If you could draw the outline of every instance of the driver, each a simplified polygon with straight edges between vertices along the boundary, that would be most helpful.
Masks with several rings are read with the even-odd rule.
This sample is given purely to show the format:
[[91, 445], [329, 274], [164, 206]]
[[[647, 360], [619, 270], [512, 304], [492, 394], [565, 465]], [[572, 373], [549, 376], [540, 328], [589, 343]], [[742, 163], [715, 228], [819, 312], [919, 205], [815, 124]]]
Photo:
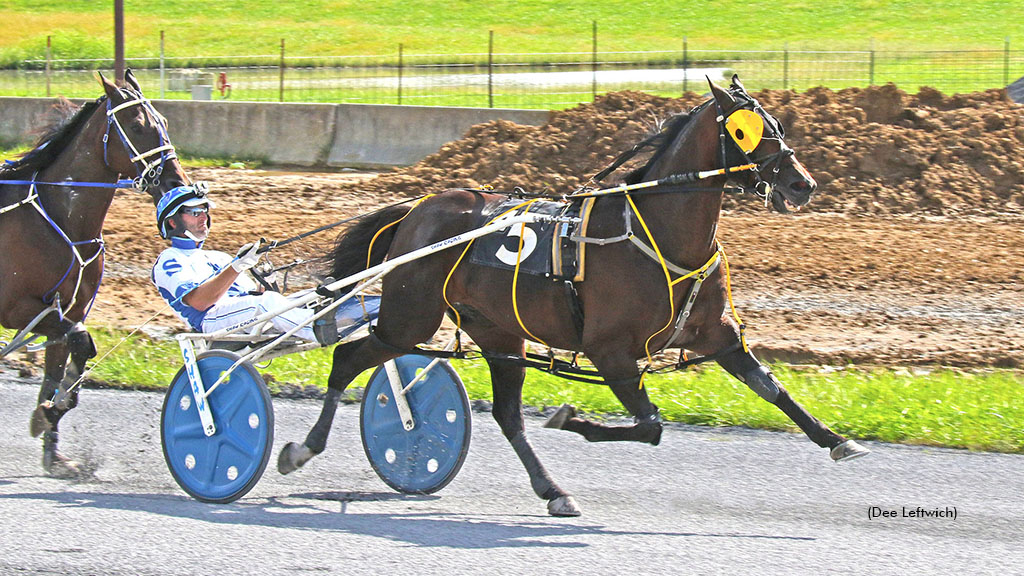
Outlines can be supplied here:
[[[262, 290], [250, 276], [242, 274], [257, 264], [260, 242], [249, 243], [241, 247], [234, 259], [226, 253], [202, 248], [211, 226], [210, 210], [216, 206], [207, 196], [206, 182], [197, 182], [190, 185], [177, 187], [164, 194], [157, 206], [157, 224], [161, 237], [170, 240], [171, 245], [160, 254], [153, 268], [151, 278], [162, 297], [194, 331], [208, 333], [233, 326], [287, 305], [289, 300], [278, 292]], [[300, 324], [307, 324], [294, 335], [310, 342], [317, 340], [307, 320], [315, 313], [307, 308], [297, 307], [276, 315], [270, 320], [277, 331], [285, 332]], [[364, 312], [357, 301], [354, 306], [339, 305], [336, 316], [348, 324], [358, 321]]]

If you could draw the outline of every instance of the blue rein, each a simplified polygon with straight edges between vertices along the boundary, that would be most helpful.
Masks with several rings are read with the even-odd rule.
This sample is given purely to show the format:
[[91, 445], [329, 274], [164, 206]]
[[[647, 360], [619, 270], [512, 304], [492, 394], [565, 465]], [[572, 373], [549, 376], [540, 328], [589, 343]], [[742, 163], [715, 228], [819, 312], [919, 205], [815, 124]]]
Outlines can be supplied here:
[[[58, 289], [74, 270], [76, 261], [82, 270], [105, 252], [105, 244], [102, 237], [79, 241], [72, 241], [47, 212], [42, 203], [35, 201], [38, 197], [37, 186], [73, 187], [144, 190], [158, 183], [166, 161], [176, 157], [163, 122], [159, 121], [160, 116], [146, 99], [132, 91], [127, 91], [126, 103], [114, 110], [108, 98], [106, 104], [107, 126], [102, 139], [104, 164], [108, 166], [108, 142], [112, 126], [134, 164], [141, 164], [136, 179], [119, 179], [112, 183], [67, 181], [57, 182], [40, 182], [34, 179], [30, 180], [0, 180], [0, 185], [29, 186], [29, 195], [11, 208], [30, 202], [73, 252], [73, 258], [67, 269], [55, 286], [42, 296], [43, 303], [49, 305], [59, 298]], [[159, 147], [141, 155], [126, 134], [114, 114], [119, 108], [139, 104], [158, 120]], [[102, 265], [96, 287], [83, 316], [83, 322], [90, 312], [101, 284], [104, 271]], [[98, 251], [88, 259], [83, 258], [78, 248], [90, 244], [98, 245]], [[158, 151], [160, 155], [159, 162], [148, 163], [145, 158]], [[60, 319], [64, 321], [64, 310], [58, 304], [56, 308]], [[17, 165], [17, 162], [7, 160], [4, 165]], [[77, 298], [77, 286], [72, 299]]]
[[0, 180], [0, 184], [5, 185], [42, 185], [53, 186], [76, 187], [111, 188], [134, 189], [135, 179], [121, 179], [113, 183], [81, 182], [70, 181], [56, 182], [43, 182], [28, 180]]

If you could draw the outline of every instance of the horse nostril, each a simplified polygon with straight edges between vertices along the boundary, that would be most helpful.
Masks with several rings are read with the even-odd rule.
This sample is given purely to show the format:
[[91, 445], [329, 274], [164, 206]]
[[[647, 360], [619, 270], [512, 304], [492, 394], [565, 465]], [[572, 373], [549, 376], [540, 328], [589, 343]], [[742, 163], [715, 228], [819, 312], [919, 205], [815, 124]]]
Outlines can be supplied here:
[[816, 183], [812, 180], [809, 181], [804, 179], [799, 180], [795, 181], [790, 185], [791, 190], [798, 193], [804, 193], [809, 194], [814, 192], [816, 188]]

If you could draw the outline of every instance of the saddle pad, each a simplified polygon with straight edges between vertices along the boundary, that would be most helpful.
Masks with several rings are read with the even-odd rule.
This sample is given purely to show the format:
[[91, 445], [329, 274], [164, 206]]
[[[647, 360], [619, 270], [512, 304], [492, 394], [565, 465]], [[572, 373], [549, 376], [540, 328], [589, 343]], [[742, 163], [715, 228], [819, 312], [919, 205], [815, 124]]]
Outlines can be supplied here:
[[[582, 280], [582, 254], [577, 253], [581, 247], [569, 237], [586, 234], [579, 224], [547, 222], [516, 225], [506, 230], [479, 238], [474, 243], [469, 253], [470, 263], [507, 270], [515, 270], [518, 257], [520, 272], [559, 279]], [[581, 206], [579, 202], [529, 201], [511, 198], [485, 213], [481, 225], [485, 225], [497, 217], [508, 212], [507, 217], [527, 213], [567, 217], [578, 217]], [[520, 255], [520, 241], [522, 241], [522, 251]]]

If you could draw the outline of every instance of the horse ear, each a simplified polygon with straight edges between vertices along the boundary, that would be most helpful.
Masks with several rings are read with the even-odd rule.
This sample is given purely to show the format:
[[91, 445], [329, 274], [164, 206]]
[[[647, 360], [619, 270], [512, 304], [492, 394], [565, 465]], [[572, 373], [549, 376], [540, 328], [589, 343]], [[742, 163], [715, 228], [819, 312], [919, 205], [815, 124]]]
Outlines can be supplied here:
[[104, 74], [97, 71], [96, 74], [97, 78], [104, 90], [108, 98], [112, 100], [119, 98], [119, 92], [117, 87], [102, 75]]
[[127, 68], [125, 72], [125, 80], [128, 85], [136, 90], [140, 93], [142, 92], [141, 86], [140, 86], [131, 69]]
[[745, 92], [745, 88], [741, 82], [739, 78], [738, 74], [734, 74], [731, 81], [732, 85], [731, 87], [741, 90]]
[[736, 105], [736, 101], [733, 96], [706, 77], [708, 81], [712, 93], [719, 106], [722, 111], [731, 111]]

